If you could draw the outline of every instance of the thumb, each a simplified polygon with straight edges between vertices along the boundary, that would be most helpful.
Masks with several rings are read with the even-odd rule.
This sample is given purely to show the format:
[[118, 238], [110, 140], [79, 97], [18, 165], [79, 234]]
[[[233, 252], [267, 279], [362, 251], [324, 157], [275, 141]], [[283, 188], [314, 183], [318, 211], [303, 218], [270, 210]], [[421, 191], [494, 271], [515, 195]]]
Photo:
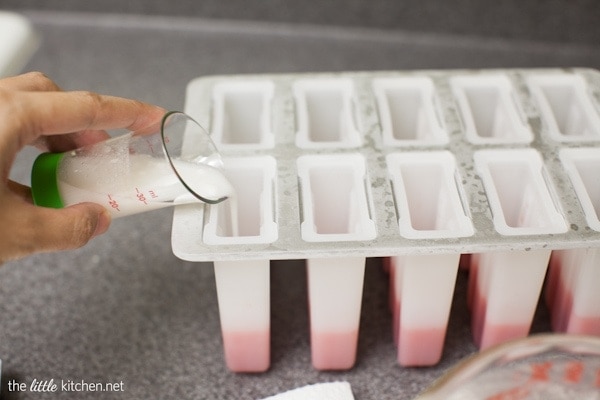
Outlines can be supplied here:
[[39, 215], [40, 226], [37, 233], [37, 238], [41, 251], [65, 250], [78, 248], [86, 244], [92, 238], [106, 232], [111, 222], [111, 218], [109, 213], [103, 206], [93, 203], [81, 203], [61, 209], [52, 209], [37, 207]]
[[61, 209], [39, 207], [20, 201], [12, 207], [6, 208], [11, 211], [6, 217], [13, 222], [8, 225], [15, 227], [8, 236], [6, 231], [0, 232], [0, 236], [7, 236], [0, 241], [0, 259], [5, 260], [19, 258], [34, 253], [73, 249], [81, 247], [94, 237], [106, 232], [111, 222], [110, 213], [103, 207], [94, 203], [81, 203]]

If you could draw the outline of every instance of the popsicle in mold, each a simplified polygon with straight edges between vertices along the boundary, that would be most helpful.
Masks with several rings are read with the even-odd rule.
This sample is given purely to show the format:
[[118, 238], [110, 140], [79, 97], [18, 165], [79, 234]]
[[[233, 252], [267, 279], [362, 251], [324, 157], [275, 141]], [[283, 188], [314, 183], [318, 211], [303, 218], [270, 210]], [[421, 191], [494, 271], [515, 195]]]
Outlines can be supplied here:
[[[226, 364], [230, 370], [238, 372], [263, 372], [270, 366], [270, 259], [256, 259], [248, 260], [240, 257], [230, 260], [215, 260], [214, 266], [220, 318]], [[277, 162], [272, 156], [224, 157], [224, 174], [235, 190], [236, 195], [229, 200], [210, 207], [203, 235], [203, 242], [216, 246], [233, 245], [264, 245], [274, 242], [278, 237], [277, 217], [275, 213], [274, 194], [276, 187]]]
[[[318, 154], [298, 157], [297, 165], [301, 188], [301, 204], [303, 220], [301, 226], [301, 233], [304, 240], [310, 243], [367, 241], [375, 237], [375, 225], [370, 216], [367, 190], [365, 185], [366, 173], [366, 164], [363, 156], [359, 154]], [[311, 338], [311, 350], [313, 366], [318, 369], [349, 369], [355, 364], [365, 264], [366, 257], [348, 255], [332, 257], [316, 257], [307, 259]]]
[[[393, 317], [393, 332], [398, 351], [398, 362], [404, 366], [423, 366], [436, 364], [441, 357], [454, 289], [460, 253], [455, 252], [446, 254], [422, 255], [399, 255], [391, 257], [389, 264], [390, 270], [390, 298]], [[457, 175], [454, 156], [448, 151], [392, 153], [387, 156], [387, 163], [399, 219], [399, 234], [408, 239], [456, 238], [472, 236], [474, 232], [470, 219], [464, 209], [456, 180]]]
[[553, 251], [547, 282], [547, 301], [551, 314], [552, 329], [557, 332], [563, 332], [573, 334], [600, 335], [600, 292], [597, 286], [600, 281], [600, 248], [585, 248]]
[[[600, 292], [596, 286], [600, 280], [600, 248], [581, 248], [553, 251], [546, 286], [546, 299], [551, 312], [553, 330], [561, 332], [600, 335]], [[600, 169], [600, 149], [592, 147], [561, 149], [560, 158], [573, 186], [584, 213], [588, 227], [596, 231], [600, 231], [600, 179], [598, 173]]]
[[[476, 254], [471, 257], [470, 278], [470, 301], [472, 317], [471, 324], [475, 341], [481, 349], [509, 340], [526, 336], [529, 331], [546, 272], [551, 252], [548, 248], [535, 250], [493, 251]], [[493, 216], [494, 229], [502, 235], [511, 236], [562, 233], [567, 230], [566, 222], [554, 201], [551, 188], [543, 177], [544, 163], [539, 153], [532, 149], [501, 149], [497, 150], [478, 150], [474, 156], [475, 166], [482, 179]]]

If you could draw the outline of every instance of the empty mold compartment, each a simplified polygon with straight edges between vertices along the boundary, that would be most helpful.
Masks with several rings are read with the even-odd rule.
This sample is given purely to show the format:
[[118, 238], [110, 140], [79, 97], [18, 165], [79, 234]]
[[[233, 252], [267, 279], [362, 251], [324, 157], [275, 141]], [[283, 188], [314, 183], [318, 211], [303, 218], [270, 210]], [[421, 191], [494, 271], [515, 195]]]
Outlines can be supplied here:
[[493, 217], [494, 226], [498, 233], [505, 235], [526, 235], [563, 233], [567, 231], [567, 225], [555, 202], [549, 183], [545, 179], [543, 160], [537, 151], [533, 149], [509, 149], [505, 150], [484, 150], [476, 151], [474, 155], [475, 166], [483, 182]]
[[269, 81], [233, 81], [217, 83], [213, 89], [213, 122], [212, 129], [213, 139], [219, 148], [225, 149], [240, 148], [244, 149], [263, 148], [272, 148], [274, 144], [274, 137], [271, 125], [271, 103], [274, 91], [274, 84]]
[[359, 154], [322, 154], [318, 155], [305, 155], [298, 158], [297, 165], [301, 188], [301, 207], [303, 218], [301, 225], [301, 234], [304, 241], [311, 242], [344, 241], [362, 241], [375, 239], [376, 234], [374, 222], [371, 218], [369, 197], [371, 193], [367, 186], [365, 158]]
[[437, 101], [432, 81], [428, 78], [418, 77], [408, 78], [381, 78], [373, 80], [373, 87], [379, 112], [382, 134], [383, 146], [441, 145], [448, 143], [448, 136], [442, 127], [437, 108]]
[[354, 90], [352, 81], [348, 79], [337, 78], [327, 79], [309, 79], [296, 81], [293, 86], [293, 92], [296, 108], [296, 120], [297, 126], [296, 145], [301, 148], [337, 147], [346, 148], [359, 147], [362, 143], [355, 116], [354, 95]]
[[467, 139], [474, 144], [528, 143], [534, 139], [528, 127], [522, 120], [514, 98], [514, 92], [510, 81], [505, 75], [478, 75], [474, 76], [458, 76], [450, 79], [450, 84], [459, 107]]
[[404, 237], [412, 239], [449, 238], [470, 236], [474, 233], [470, 218], [466, 215], [456, 178], [457, 174], [454, 155], [447, 151], [436, 151], [434, 152], [417, 152], [395, 153], [389, 154], [386, 158], [394, 195], [398, 216], [400, 234]]
[[590, 228], [596, 231], [600, 231], [600, 148], [582, 148], [576, 149], [572, 149], [562, 149], [560, 152], [560, 158], [566, 171], [568, 174], [584, 212], [588, 224]]
[[257, 244], [271, 243], [277, 240], [278, 234], [275, 211], [276, 207], [274, 201], [277, 170], [275, 158], [269, 156], [224, 158], [224, 173], [235, 189], [236, 195], [228, 200], [208, 208], [208, 216], [203, 235], [204, 242], [211, 245], [228, 244]]
[[546, 75], [533, 75], [527, 78], [527, 82], [539, 108], [543, 122], [547, 128], [551, 137], [556, 140], [561, 141], [592, 140], [600, 140], [600, 117], [591, 100], [585, 80], [581, 76], [568, 74], [548, 74]]

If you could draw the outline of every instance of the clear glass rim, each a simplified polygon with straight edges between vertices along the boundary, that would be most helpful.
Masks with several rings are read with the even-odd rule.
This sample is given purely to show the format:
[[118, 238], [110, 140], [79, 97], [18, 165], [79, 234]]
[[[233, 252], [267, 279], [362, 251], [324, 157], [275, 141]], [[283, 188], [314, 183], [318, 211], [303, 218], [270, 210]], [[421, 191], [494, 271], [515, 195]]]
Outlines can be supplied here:
[[[202, 140], [204, 145], [209, 148], [213, 159], [218, 159], [218, 163], [222, 166], [222, 162], [220, 154], [207, 130], [202, 127], [198, 122], [184, 112], [178, 111], [168, 111], [162, 118], [160, 125], [161, 140], [164, 152], [171, 168], [186, 190], [201, 201], [208, 204], [216, 204], [228, 199], [224, 197], [216, 199], [210, 199], [198, 193], [187, 184], [183, 176], [182, 176], [173, 162], [173, 158], [166, 139], [166, 130], [170, 122], [174, 118], [183, 118], [188, 122], [193, 123], [199, 130], [203, 136]], [[216, 168], [214, 162], [210, 164], [206, 163], [206, 165]]]
[[588, 354], [600, 357], [600, 337], [585, 335], [551, 333], [553, 334], [539, 334], [506, 342], [470, 356], [449, 369], [427, 389], [414, 400], [431, 400], [445, 398], [453, 393], [473, 377], [482, 372], [495, 362], [500, 361], [505, 362], [538, 354], [551, 350], [566, 350], [570, 353], [577, 354]]

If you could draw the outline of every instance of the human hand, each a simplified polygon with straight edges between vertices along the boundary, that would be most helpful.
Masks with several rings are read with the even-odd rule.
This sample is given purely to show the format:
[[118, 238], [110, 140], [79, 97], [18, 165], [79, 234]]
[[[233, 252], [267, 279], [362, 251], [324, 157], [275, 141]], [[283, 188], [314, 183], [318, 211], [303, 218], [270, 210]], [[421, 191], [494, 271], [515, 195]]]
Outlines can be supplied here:
[[109, 212], [100, 205], [92, 203], [81, 203], [61, 209], [44, 208], [33, 205], [30, 188], [8, 179], [12, 164], [18, 152], [27, 145], [33, 145], [45, 151], [62, 152], [100, 141], [108, 136], [104, 130], [123, 128], [130, 130], [140, 130], [159, 123], [165, 112], [162, 108], [133, 100], [101, 95], [90, 92], [64, 92], [53, 82], [44, 75], [36, 72], [0, 80], [0, 172], [2, 180], [0, 184], [0, 262], [17, 259], [33, 253], [80, 248], [92, 238], [105, 232], [111, 223]]

